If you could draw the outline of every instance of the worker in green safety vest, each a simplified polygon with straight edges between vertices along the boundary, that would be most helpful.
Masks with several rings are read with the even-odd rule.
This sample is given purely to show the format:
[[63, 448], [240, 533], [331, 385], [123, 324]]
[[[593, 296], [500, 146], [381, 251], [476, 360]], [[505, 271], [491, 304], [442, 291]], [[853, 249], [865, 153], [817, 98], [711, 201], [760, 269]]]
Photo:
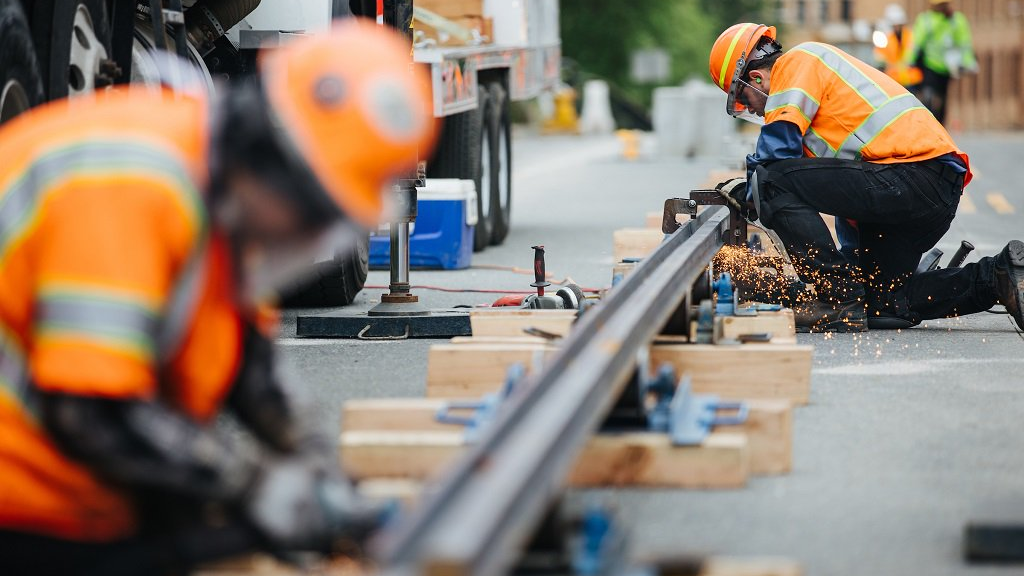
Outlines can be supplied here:
[[978, 66], [973, 49], [969, 24], [963, 13], [954, 11], [950, 0], [930, 0], [930, 9], [917, 16], [913, 30], [913, 44], [906, 57], [906, 64], [919, 66], [924, 74], [919, 97], [940, 122], [945, 122], [947, 100], [950, 79], [959, 77], [962, 72], [977, 73]]

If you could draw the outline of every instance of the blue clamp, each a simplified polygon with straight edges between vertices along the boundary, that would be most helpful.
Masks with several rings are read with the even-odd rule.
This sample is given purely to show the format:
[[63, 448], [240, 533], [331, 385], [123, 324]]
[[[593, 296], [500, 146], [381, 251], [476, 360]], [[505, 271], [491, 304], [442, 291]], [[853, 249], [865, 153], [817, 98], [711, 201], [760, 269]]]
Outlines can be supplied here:
[[572, 573], [579, 576], [596, 576], [615, 572], [614, 565], [624, 553], [625, 543], [624, 535], [617, 527], [612, 514], [605, 508], [595, 505], [589, 505], [582, 516], [579, 535], [574, 544], [572, 558]]
[[717, 294], [716, 298], [715, 311], [715, 315], [734, 315], [736, 308], [736, 295], [731, 276], [728, 272], [722, 272], [719, 277], [712, 285], [713, 291]]
[[[655, 396], [655, 405], [648, 413], [648, 430], [669, 433], [673, 445], [682, 446], [700, 445], [715, 426], [738, 425], [746, 422], [749, 408], [745, 402], [722, 402], [717, 396], [692, 394], [688, 375], [676, 385], [673, 367], [667, 364], [661, 367], [656, 378], [646, 384], [647, 393]], [[722, 411], [736, 412], [735, 414], [724, 416], [718, 414]]]
[[[501, 405], [514, 391], [525, 376], [525, 368], [522, 364], [518, 363], [509, 367], [504, 386], [500, 392], [486, 395], [476, 401], [448, 402], [439, 407], [435, 415], [435, 420], [440, 423], [461, 426], [465, 427], [465, 436], [468, 443], [473, 443], [478, 439], [483, 429], [496, 418]], [[451, 413], [456, 410], [460, 411], [473, 410], [472, 416], [459, 416]]]

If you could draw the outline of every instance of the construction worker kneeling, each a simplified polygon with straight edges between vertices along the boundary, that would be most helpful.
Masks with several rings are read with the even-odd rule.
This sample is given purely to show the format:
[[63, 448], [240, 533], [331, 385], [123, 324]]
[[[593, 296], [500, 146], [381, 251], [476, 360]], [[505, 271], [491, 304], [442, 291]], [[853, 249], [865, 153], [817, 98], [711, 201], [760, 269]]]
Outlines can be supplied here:
[[[336, 541], [359, 542], [380, 523], [380, 511], [359, 499], [337, 467], [333, 443], [314, 430], [274, 369], [273, 347], [257, 312], [323, 253], [350, 244], [381, 218], [382, 194], [393, 176], [413, 168], [417, 150], [429, 152], [434, 136], [428, 81], [409, 69], [409, 46], [384, 29], [351, 23], [262, 55], [261, 80], [221, 93], [216, 100], [137, 88], [98, 96], [94, 100], [56, 103], [24, 114], [0, 131], [0, 353], [0, 571], [6, 575], [185, 573], [196, 562], [257, 550], [328, 552]], [[221, 413], [230, 413], [258, 440], [256, 449], [244, 449], [212, 424]]]
[[[913, 95], [887, 75], [835, 47], [820, 43], [803, 43], [784, 53], [771, 26], [748, 23], [731, 26], [715, 41], [710, 58], [710, 76], [727, 95], [727, 113], [762, 125], [755, 153], [747, 157], [747, 180], [728, 185], [730, 194], [778, 234], [802, 279], [815, 286], [815, 295], [794, 301], [799, 329], [814, 331], [858, 332], [869, 328], [909, 327], [924, 320], [977, 313], [1001, 302], [1024, 330], [1024, 243], [1014, 240], [999, 254], [961, 267], [914, 274], [922, 255], [942, 239], [954, 217], [964, 187], [971, 179], [969, 160], [938, 121]], [[837, 249], [819, 213], [834, 215], [847, 257]]]

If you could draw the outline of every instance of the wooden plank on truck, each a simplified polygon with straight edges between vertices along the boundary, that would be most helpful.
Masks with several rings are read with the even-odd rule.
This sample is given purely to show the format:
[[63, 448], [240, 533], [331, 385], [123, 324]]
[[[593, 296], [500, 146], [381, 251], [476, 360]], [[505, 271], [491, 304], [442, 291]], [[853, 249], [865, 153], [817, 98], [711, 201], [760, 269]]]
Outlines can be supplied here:
[[699, 344], [655, 344], [651, 349], [651, 365], [655, 367], [667, 362], [673, 365], [678, 374], [687, 374], [691, 376], [693, 392], [699, 394], [714, 394], [726, 399], [785, 399], [797, 404], [808, 404], [810, 397], [810, 382], [813, 347], [804, 345], [751, 344], [731, 346]]

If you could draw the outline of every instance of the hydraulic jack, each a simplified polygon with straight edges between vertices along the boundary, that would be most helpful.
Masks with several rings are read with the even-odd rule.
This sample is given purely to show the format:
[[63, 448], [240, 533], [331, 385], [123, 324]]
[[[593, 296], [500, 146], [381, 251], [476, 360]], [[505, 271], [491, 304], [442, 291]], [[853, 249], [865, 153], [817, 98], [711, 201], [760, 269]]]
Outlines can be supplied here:
[[423, 306], [411, 291], [409, 249], [410, 226], [416, 219], [417, 194], [416, 187], [424, 185], [424, 176], [420, 170], [416, 178], [400, 180], [394, 190], [397, 214], [390, 226], [390, 279], [389, 292], [381, 296], [381, 303], [364, 313], [334, 312], [325, 314], [297, 317], [296, 332], [299, 337], [350, 338], [366, 340], [391, 340], [411, 338], [446, 338], [471, 335], [468, 311], [462, 310], [430, 310]]

